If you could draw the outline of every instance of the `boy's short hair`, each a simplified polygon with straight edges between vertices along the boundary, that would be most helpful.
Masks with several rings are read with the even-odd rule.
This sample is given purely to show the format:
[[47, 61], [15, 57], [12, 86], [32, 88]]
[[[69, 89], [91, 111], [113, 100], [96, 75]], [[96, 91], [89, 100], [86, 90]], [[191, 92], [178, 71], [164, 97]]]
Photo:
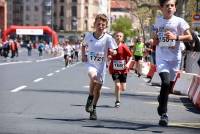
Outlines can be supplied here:
[[105, 21], [108, 25], [108, 17], [104, 14], [98, 14], [95, 19], [95, 23], [98, 19]]
[[[166, 1], [169, 1], [167, 0], [159, 0], [159, 3], [161, 7], [165, 4]], [[175, 5], [179, 4], [178, 3], [177, 0], [175, 0]]]

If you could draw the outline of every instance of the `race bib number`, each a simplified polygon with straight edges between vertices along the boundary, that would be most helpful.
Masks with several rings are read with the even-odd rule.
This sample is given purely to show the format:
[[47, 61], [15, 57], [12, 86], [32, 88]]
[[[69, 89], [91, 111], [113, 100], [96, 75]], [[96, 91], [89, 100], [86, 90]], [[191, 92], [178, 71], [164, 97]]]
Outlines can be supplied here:
[[89, 61], [94, 63], [98, 63], [99, 64], [104, 62], [104, 53], [100, 52], [90, 52], [89, 55]]
[[114, 60], [113, 63], [113, 69], [116, 70], [124, 70], [125, 68], [125, 63], [126, 65], [125, 60]]
[[159, 46], [162, 47], [171, 47], [175, 46], [175, 40], [171, 40], [167, 39], [165, 35], [164, 34], [166, 33], [162, 32], [159, 32], [158, 34], [159, 42]]

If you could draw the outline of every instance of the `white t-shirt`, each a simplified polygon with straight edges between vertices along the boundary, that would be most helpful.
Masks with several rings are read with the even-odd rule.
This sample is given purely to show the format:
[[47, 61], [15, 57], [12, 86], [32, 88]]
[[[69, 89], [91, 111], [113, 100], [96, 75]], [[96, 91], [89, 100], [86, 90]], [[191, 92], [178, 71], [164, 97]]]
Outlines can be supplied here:
[[71, 56], [73, 48], [72, 50], [72, 47], [70, 45], [66, 45], [65, 47], [64, 45], [63, 52], [64, 50], [64, 55], [66, 55]]
[[107, 33], [105, 33], [102, 37], [98, 39], [94, 37], [93, 33], [86, 33], [83, 42], [86, 46], [87, 44], [87, 49], [88, 53], [87, 58], [88, 63], [96, 68], [101, 73], [105, 70], [107, 58], [108, 49], [116, 49], [117, 47], [117, 45], [115, 41], [112, 37], [112, 36]]
[[[158, 17], [155, 24], [155, 28], [159, 39], [159, 44], [156, 48], [156, 60], [161, 60], [172, 61], [181, 60], [181, 52], [180, 41], [171, 40], [167, 40], [165, 36], [164, 37], [164, 33], [168, 30], [177, 35], [183, 35], [184, 31], [190, 28], [189, 27], [188, 23], [185, 20], [181, 18], [176, 16], [172, 16], [169, 20], [167, 20], [162, 17]], [[175, 48], [173, 49], [168, 46], [175, 46]]]

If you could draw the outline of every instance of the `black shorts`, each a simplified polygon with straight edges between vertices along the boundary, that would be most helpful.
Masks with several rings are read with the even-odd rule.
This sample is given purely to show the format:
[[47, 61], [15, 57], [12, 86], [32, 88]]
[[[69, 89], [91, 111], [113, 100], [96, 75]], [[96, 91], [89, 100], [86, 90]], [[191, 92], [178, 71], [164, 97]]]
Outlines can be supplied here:
[[138, 56], [136, 54], [134, 57], [136, 62], [137, 61], [142, 60], [142, 56]]
[[127, 75], [128, 74], [112, 74], [112, 77], [113, 81], [118, 80], [121, 82], [119, 83], [126, 83]]

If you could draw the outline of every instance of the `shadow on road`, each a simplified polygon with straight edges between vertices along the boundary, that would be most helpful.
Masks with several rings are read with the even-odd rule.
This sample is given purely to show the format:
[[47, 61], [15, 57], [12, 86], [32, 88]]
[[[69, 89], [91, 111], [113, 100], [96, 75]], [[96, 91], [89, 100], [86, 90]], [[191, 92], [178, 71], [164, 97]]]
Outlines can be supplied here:
[[189, 98], [180, 98], [180, 99], [183, 104], [187, 109], [187, 111], [194, 112], [192, 113], [200, 114], [200, 110], [196, 108], [192, 102]]
[[145, 123], [141, 121], [136, 121], [130, 122], [126, 121], [116, 120], [103, 119], [94, 121], [95, 120], [91, 120], [84, 118], [70, 119], [54, 118], [45, 118], [39, 117], [34, 119], [40, 120], [53, 121], [55, 124], [55, 121], [58, 121], [59, 124], [61, 120], [63, 123], [66, 122], [66, 124], [80, 124], [83, 126], [81, 127], [90, 128], [99, 128], [117, 130], [131, 130], [143, 132], [159, 133], [163, 133], [169, 131], [184, 131], [184, 129], [188, 129], [197, 131], [199, 128], [195, 128], [184, 126], [178, 126], [174, 125], [166, 127], [162, 127], [157, 124], [155, 124], [151, 122], [145, 122]]
[[[26, 89], [28, 90], [23, 90], [23, 92], [30, 92], [49, 93], [53, 93], [64, 94], [62, 93], [71, 94], [77, 94], [88, 95], [88, 91], [79, 90], [75, 89]], [[152, 101], [156, 101], [157, 103], [157, 95], [149, 94], [132, 93], [123, 93], [122, 92], [121, 97], [132, 99], [135, 99], [143, 101], [148, 101], [148, 102]], [[200, 111], [198, 111], [187, 97], [182, 97], [176, 96], [174, 97], [169, 97], [169, 102], [178, 103], [183, 103], [183, 105], [187, 107], [191, 112], [199, 113]], [[111, 97], [115, 95], [112, 93], [106, 92], [102, 92], [101, 95], [104, 96]], [[105, 105], [104, 106], [100, 106], [100, 107], [111, 108], [111, 106]]]

